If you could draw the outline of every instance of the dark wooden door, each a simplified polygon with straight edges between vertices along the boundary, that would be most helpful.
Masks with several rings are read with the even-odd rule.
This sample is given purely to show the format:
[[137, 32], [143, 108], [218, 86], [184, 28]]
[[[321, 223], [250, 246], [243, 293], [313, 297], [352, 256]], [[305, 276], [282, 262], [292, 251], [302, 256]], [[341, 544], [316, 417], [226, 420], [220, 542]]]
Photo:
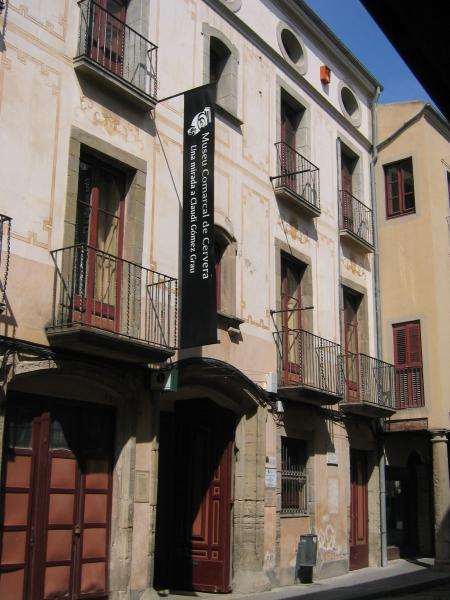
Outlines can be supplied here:
[[359, 382], [358, 331], [358, 308], [360, 299], [356, 294], [352, 294], [344, 291], [344, 338], [345, 366], [346, 400], [351, 401], [359, 400], [360, 390]]
[[91, 22], [91, 40], [90, 55], [94, 60], [102, 65], [107, 69], [120, 76], [123, 75], [125, 44], [125, 34], [126, 4], [125, 0], [97, 0], [97, 2], [92, 4], [92, 8], [93, 12]]
[[353, 570], [366, 567], [368, 566], [368, 501], [367, 478], [367, 452], [351, 449], [350, 454], [351, 501], [350, 508], [350, 569]]
[[283, 256], [281, 263], [281, 298], [282, 310], [283, 366], [285, 381], [293, 383], [301, 381], [302, 375], [302, 349], [301, 316], [301, 280], [303, 270], [299, 264]]
[[112, 416], [109, 411], [88, 406], [80, 407], [34, 398], [32, 402], [17, 398], [7, 407], [6, 463], [3, 476], [2, 497], [0, 580], [0, 597], [4, 600], [52, 600], [92, 598], [103, 599], [107, 597], [108, 558], [112, 481], [111, 472], [112, 465], [111, 456]]
[[109, 168], [90, 157], [80, 162], [76, 233], [76, 243], [84, 247], [77, 250], [77, 265], [75, 309], [75, 320], [79, 320], [86, 324], [112, 331], [119, 332], [120, 326], [120, 305], [123, 269], [122, 255], [123, 250], [125, 177], [122, 172]]
[[231, 498], [231, 463], [234, 426], [234, 418], [231, 413], [216, 406], [209, 400], [197, 400], [194, 406], [192, 402], [180, 402], [174, 416], [163, 419], [160, 440], [160, 451], [157, 530], [156, 535], [156, 586], [170, 588], [212, 592], [230, 592], [230, 560]]

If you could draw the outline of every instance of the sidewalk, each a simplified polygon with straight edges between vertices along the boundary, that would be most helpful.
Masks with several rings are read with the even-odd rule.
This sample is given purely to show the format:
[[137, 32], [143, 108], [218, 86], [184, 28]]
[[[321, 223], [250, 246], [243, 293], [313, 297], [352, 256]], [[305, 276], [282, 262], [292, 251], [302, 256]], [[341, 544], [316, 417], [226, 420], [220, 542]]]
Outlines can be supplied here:
[[214, 594], [195, 592], [174, 592], [167, 596], [168, 600], [192, 600], [192, 597], [231, 600], [240, 598], [268, 600], [289, 600], [297, 598], [304, 600], [368, 600], [421, 590], [450, 582], [450, 573], [435, 571], [432, 567], [434, 563], [434, 559], [416, 559], [412, 561], [401, 559], [390, 562], [386, 568], [367, 568], [351, 572], [347, 574], [329, 579], [325, 579], [309, 584], [300, 584], [274, 589], [268, 592], [247, 595], [231, 594]]

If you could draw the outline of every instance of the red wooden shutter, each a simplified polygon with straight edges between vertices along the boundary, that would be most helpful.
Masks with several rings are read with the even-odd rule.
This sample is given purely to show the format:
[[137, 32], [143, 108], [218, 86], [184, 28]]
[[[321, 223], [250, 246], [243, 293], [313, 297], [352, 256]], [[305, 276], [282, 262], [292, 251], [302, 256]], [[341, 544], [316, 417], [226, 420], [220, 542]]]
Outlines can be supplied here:
[[422, 360], [421, 347], [420, 322], [416, 321], [393, 326], [394, 346], [394, 356], [396, 380], [397, 408], [424, 406]]
[[422, 367], [421, 345], [420, 332], [420, 323], [409, 323], [407, 326], [408, 355], [408, 366], [413, 367], [413, 366]]

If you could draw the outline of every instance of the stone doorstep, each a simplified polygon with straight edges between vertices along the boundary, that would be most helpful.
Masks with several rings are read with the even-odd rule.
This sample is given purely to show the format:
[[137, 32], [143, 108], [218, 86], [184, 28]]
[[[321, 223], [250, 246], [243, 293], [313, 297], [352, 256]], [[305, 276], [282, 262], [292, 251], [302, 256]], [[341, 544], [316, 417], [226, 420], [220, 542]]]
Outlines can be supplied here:
[[167, 596], [161, 595], [161, 599], [174, 600], [186, 600], [212, 598], [219, 600], [232, 600], [242, 598], [261, 598], [261, 600], [287, 600], [298, 598], [305, 600], [373, 600], [427, 589], [450, 582], [450, 574], [433, 569], [434, 559], [418, 559], [415, 563], [402, 559], [390, 561], [387, 567], [371, 567], [354, 571], [332, 578], [319, 580], [309, 584], [300, 584], [275, 588], [271, 591], [251, 594], [217, 594], [206, 592], [199, 592], [173, 591]]

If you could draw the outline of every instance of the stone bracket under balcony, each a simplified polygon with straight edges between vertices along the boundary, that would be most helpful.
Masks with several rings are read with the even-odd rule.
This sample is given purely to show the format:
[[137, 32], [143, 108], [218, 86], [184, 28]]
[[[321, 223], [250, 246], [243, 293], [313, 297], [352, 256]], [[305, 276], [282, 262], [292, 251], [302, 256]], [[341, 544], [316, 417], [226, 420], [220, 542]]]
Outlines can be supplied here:
[[318, 390], [299, 383], [298, 385], [282, 385], [278, 387], [277, 393], [280, 399], [299, 402], [319, 406], [336, 404], [342, 400], [342, 395], [338, 395], [326, 390]]
[[74, 325], [65, 329], [47, 329], [47, 335], [50, 346], [54, 348], [122, 362], [137, 364], [159, 363], [165, 361], [174, 355], [175, 350], [154, 345], [135, 339], [118, 336], [117, 334], [96, 328], [79, 325]]
[[341, 239], [347, 242], [365, 253], [370, 253], [374, 252], [374, 246], [366, 241], [361, 237], [357, 235], [352, 231], [348, 229], [340, 229], [339, 233]]
[[149, 111], [154, 109], [157, 103], [156, 99], [148, 95], [130, 84], [87, 56], [82, 56], [75, 57], [73, 63], [75, 71], [101, 87], [104, 90], [110, 92], [121, 99], [125, 102], [130, 104], [140, 111]]
[[359, 401], [341, 401], [339, 407], [344, 413], [371, 418], [388, 418], [396, 412], [395, 409], [375, 403]]

